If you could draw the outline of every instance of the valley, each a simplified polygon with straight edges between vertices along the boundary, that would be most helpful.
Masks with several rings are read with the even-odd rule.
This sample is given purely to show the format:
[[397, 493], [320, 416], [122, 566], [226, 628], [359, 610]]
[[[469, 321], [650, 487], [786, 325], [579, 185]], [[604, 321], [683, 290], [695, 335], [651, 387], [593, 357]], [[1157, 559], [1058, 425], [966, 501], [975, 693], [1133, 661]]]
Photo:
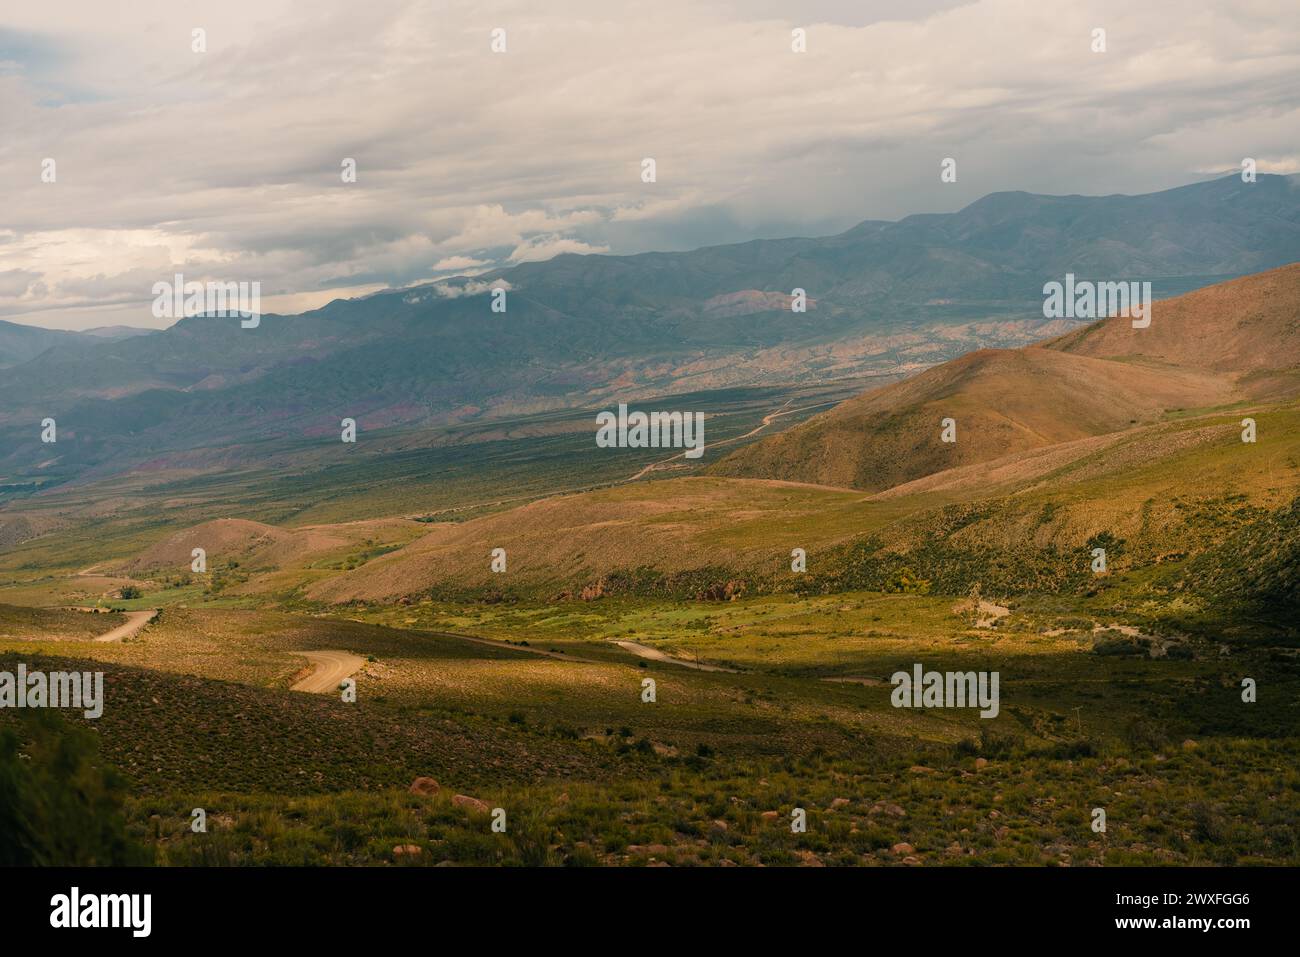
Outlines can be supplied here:
[[[698, 464], [663, 449], [599, 449], [594, 409], [555, 411], [423, 431], [365, 429], [355, 449], [304, 441], [228, 467], [212, 458], [85, 478], [7, 498], [0, 519], [13, 532], [0, 552], [0, 665], [104, 671], [107, 706], [90, 730], [104, 759], [125, 782], [121, 819], [132, 844], [160, 864], [953, 865], [1300, 864], [1300, 404], [1300, 267], [1288, 266], [1158, 302], [1148, 337], [1113, 319], [1013, 350], [980, 350], [905, 378], [751, 387], [669, 396], [652, 407], [703, 411], [709, 438]], [[915, 669], [1000, 676], [995, 718], [970, 708], [894, 708], [890, 676]], [[489, 830], [486, 810], [501, 807], [512, 823], [504, 834]], [[207, 834], [188, 829], [193, 807], [211, 815]], [[956, 444], [941, 442], [941, 418], [957, 420]], [[337, 693], [343, 678], [356, 680], [355, 702]], [[1107, 830], [1090, 827], [1095, 808], [1106, 809]]]

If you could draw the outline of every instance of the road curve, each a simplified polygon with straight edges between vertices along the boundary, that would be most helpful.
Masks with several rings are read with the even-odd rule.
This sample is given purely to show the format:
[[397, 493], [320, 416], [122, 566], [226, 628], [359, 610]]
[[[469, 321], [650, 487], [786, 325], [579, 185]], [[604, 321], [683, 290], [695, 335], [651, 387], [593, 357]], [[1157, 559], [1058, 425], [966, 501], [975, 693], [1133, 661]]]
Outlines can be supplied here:
[[126, 612], [127, 618], [126, 623], [95, 638], [95, 642], [116, 642], [134, 636], [159, 614], [159, 609]]
[[337, 690], [341, 682], [352, 675], [365, 664], [365, 659], [347, 652], [332, 650], [294, 652], [308, 659], [315, 667], [311, 673], [293, 685], [290, 690], [317, 693], [331, 692]]

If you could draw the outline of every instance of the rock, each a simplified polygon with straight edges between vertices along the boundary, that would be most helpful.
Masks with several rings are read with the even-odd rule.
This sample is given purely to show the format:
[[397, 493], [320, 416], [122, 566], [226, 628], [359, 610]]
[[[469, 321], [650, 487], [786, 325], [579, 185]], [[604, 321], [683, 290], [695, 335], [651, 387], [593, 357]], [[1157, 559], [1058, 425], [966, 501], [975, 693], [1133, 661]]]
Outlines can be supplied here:
[[878, 801], [868, 811], [869, 815], [883, 814], [896, 817], [906, 817], [906, 812], [900, 805], [882, 801]]
[[582, 601], [590, 601], [598, 599], [602, 597], [606, 594], [606, 579], [602, 578], [596, 582], [588, 584], [582, 588], [579, 596]]
[[975, 760], [975, 766], [977, 770], [987, 767], [989, 763], [987, 759], [980, 757]]
[[668, 846], [657, 843], [648, 845], [643, 848], [644, 852], [652, 856], [662, 857], [668, 853]]
[[406, 844], [394, 846], [392, 853], [394, 858], [411, 857], [419, 856], [422, 852], [422, 848], [416, 845]]
[[906, 865], [916, 866], [922, 863], [920, 859], [910, 855], [903, 858], [902, 863]]
[[454, 806], [464, 808], [472, 813], [488, 814], [490, 810], [489, 806], [483, 801], [465, 795], [457, 794], [452, 797], [452, 803]]
[[728, 829], [728, 823], [724, 820], [719, 819], [713, 821], [712, 825], [715, 830], [726, 832]]
[[909, 855], [913, 854], [915, 850], [913, 846], [903, 841], [892, 846], [891, 851], [896, 855]]
[[430, 777], [419, 776], [415, 778], [409, 788], [409, 793], [425, 796], [429, 796], [437, 794], [440, 790], [440, 785], [436, 780]]
[[780, 812], [775, 810], [765, 811], [760, 814], [761, 818], [766, 821], [770, 821], [777, 820], [780, 816]]
[[841, 797], [834, 798], [830, 805], [830, 809], [834, 810], [847, 805], [850, 803], [849, 799]]
[[810, 850], [803, 849], [796, 852], [801, 862], [802, 866], [817, 867], [824, 867], [825, 865], [815, 853]]
[[1182, 743], [1183, 750], [1193, 750], [1198, 747], [1198, 743], [1194, 740], [1190, 739], [1185, 739]]
[[909, 767], [909, 772], [917, 774], [927, 774], [934, 773], [934, 769], [925, 766], [917, 765]]

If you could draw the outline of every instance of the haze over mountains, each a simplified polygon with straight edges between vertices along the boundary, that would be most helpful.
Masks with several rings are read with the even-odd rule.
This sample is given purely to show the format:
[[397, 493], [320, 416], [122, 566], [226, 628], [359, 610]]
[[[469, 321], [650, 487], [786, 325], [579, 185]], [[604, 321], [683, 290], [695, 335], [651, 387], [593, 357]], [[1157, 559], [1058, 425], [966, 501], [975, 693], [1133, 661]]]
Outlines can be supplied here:
[[[1300, 179], [1265, 175], [1250, 185], [1233, 176], [1148, 195], [1095, 197], [994, 193], [956, 213], [910, 216], [896, 223], [869, 221], [833, 237], [761, 241], [668, 254], [562, 257], [478, 276], [344, 301], [296, 317], [266, 316], [257, 329], [240, 329], [237, 320], [191, 317], [156, 335], [104, 340], [87, 336], [0, 328], [0, 350], [10, 363], [0, 382], [0, 485], [156, 463], [183, 449], [236, 446], [259, 439], [333, 434], [345, 415], [365, 429], [446, 422], [735, 385], [908, 372], [987, 346], [1016, 346], [1073, 327], [1041, 318], [1041, 284], [1064, 275], [1152, 280], [1158, 297], [1300, 260]], [[38, 441], [38, 422], [56, 416], [61, 430], [56, 454]], [[492, 314], [485, 287], [500, 282], [509, 286], [508, 312]], [[808, 313], [791, 313], [787, 297], [795, 287], [808, 291]], [[1170, 398], [1201, 385], [1184, 375]], [[972, 365], [1010, 360], [972, 357]]]

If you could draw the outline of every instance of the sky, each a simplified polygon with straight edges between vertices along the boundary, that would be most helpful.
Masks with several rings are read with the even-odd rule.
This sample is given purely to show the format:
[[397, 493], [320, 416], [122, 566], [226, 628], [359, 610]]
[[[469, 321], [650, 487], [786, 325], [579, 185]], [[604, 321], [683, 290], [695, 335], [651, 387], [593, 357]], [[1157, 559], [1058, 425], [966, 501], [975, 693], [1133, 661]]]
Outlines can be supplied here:
[[[627, 253], [842, 231], [861, 221], [956, 210], [990, 192], [1141, 193], [1177, 186], [1236, 169], [1251, 156], [1261, 172], [1300, 172], [1300, 22], [1294, 0], [1091, 2], [1084, 0], [856, 0], [598, 0], [402, 2], [398, 0], [131, 0], [0, 1], [0, 319], [56, 328], [169, 325], [151, 314], [152, 286], [161, 280], [259, 281], [265, 312], [296, 313], [341, 298], [568, 253]], [[943, 159], [956, 160], [956, 182], [941, 182]], [[645, 158], [655, 159], [655, 182], [642, 180]], [[504, 30], [505, 52], [493, 51], [493, 30]], [[356, 163], [356, 182], [343, 182], [347, 159]], [[793, 51], [795, 29], [804, 31], [806, 51]], [[1105, 30], [1105, 51], [1094, 52], [1096, 29]]]

